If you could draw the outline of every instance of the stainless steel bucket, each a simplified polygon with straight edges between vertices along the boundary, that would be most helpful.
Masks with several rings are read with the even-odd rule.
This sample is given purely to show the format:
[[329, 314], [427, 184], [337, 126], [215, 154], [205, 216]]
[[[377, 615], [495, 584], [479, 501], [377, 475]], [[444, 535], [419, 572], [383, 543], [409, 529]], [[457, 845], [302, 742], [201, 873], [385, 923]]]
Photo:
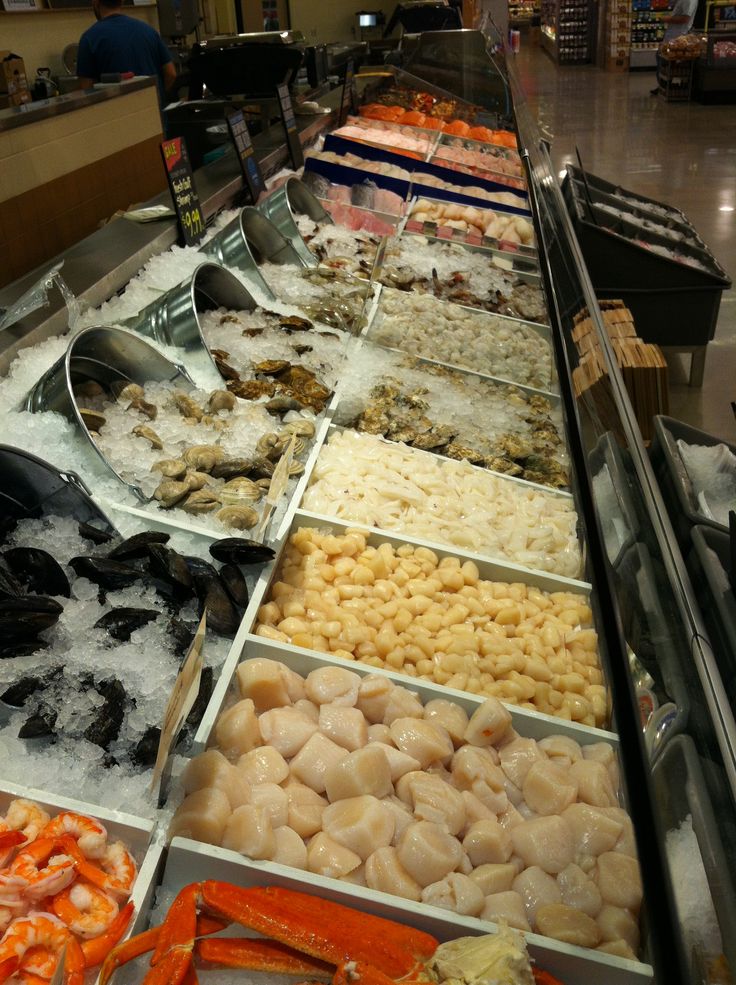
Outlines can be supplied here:
[[300, 179], [292, 176], [282, 186], [270, 195], [258, 206], [258, 210], [271, 221], [293, 246], [307, 266], [318, 266], [318, 260], [311, 252], [304, 241], [298, 228], [295, 215], [302, 214], [320, 223], [333, 223], [332, 218], [318, 200]]
[[193, 382], [184, 367], [172, 362], [144, 339], [124, 329], [108, 327], [92, 327], [81, 332], [72, 339], [65, 354], [50, 367], [28, 393], [23, 403], [23, 409], [33, 412], [53, 411], [61, 414], [74, 424], [107, 468], [141, 500], [146, 501], [146, 497], [138, 486], [121, 478], [94, 441], [78, 409], [72, 389], [81, 382], [93, 381], [108, 389], [134, 382], [142, 385], [149, 381], [174, 381], [189, 389]]
[[127, 327], [160, 343], [176, 346], [185, 350], [190, 357], [203, 371], [216, 365], [202, 334], [199, 318], [201, 314], [221, 307], [230, 310], [252, 310], [257, 306], [249, 292], [235, 276], [219, 264], [204, 261], [195, 271], [191, 279], [168, 291], [124, 323]]
[[261, 292], [268, 300], [275, 300], [275, 295], [261, 273], [251, 250], [243, 225], [242, 212], [200, 248], [200, 252], [227, 267], [234, 267], [240, 271], [249, 285]]
[[243, 208], [238, 219], [242, 227], [244, 236], [251, 252], [257, 263], [270, 262], [282, 265], [286, 264], [300, 266], [308, 265], [305, 260], [269, 219], [254, 207], [250, 206]]

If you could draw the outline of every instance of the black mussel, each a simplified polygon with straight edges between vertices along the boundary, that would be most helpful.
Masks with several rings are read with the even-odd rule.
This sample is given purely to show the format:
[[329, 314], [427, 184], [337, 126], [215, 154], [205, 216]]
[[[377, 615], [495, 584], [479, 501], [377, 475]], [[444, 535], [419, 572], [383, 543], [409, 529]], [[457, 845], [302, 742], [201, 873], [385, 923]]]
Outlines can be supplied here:
[[26, 656], [45, 650], [49, 648], [49, 643], [41, 639], [33, 639], [28, 641], [5, 644], [0, 644], [0, 659], [12, 658]]
[[196, 631], [196, 625], [189, 625], [179, 618], [175, 616], [170, 619], [168, 626], [168, 630], [173, 639], [174, 645], [174, 650], [177, 655], [182, 656], [187, 652]]
[[152, 530], [148, 530], [125, 539], [107, 554], [109, 558], [120, 561], [139, 558], [147, 557], [150, 545], [164, 545], [169, 541], [170, 535], [166, 533]]
[[47, 687], [52, 680], [59, 677], [64, 668], [58, 667], [48, 674], [41, 676], [32, 675], [21, 678], [5, 690], [0, 696], [0, 700], [11, 707], [23, 707], [28, 698], [42, 688]]
[[247, 606], [249, 601], [249, 593], [245, 578], [239, 567], [236, 564], [228, 563], [222, 566], [219, 572], [220, 578], [231, 600], [239, 608], [244, 610]]
[[40, 738], [55, 735], [55, 728], [57, 716], [56, 711], [46, 708], [40, 708], [29, 717], [22, 726], [18, 733], [18, 737], [25, 739]]
[[114, 590], [129, 586], [141, 578], [141, 572], [134, 568], [119, 561], [103, 557], [85, 556], [78, 556], [70, 559], [69, 564], [80, 577], [84, 577], [106, 590]]
[[240, 621], [238, 613], [233, 605], [217, 572], [209, 563], [196, 558], [187, 558], [187, 562], [192, 570], [195, 592], [200, 604], [199, 609], [201, 613], [206, 610], [207, 620], [207, 626], [220, 635], [231, 636], [236, 632]]
[[56, 624], [64, 608], [53, 599], [35, 595], [18, 598], [0, 599], [0, 638], [5, 646], [20, 642], [30, 641], [40, 633]]
[[16, 577], [25, 587], [27, 591], [41, 595], [70, 597], [71, 591], [68, 579], [62, 568], [50, 553], [40, 548], [18, 547], [5, 550], [3, 558]]
[[20, 583], [13, 573], [5, 560], [0, 555], [0, 597], [9, 598], [17, 597], [23, 594], [23, 590]]
[[96, 685], [97, 692], [104, 697], [105, 701], [100, 707], [94, 719], [84, 732], [84, 738], [104, 749], [117, 738], [124, 719], [124, 708], [127, 698], [127, 694], [121, 682], [115, 679], [108, 679]]
[[149, 726], [130, 754], [133, 762], [142, 767], [149, 767], [154, 765], [156, 760], [160, 740], [161, 730], [159, 726]]
[[148, 549], [149, 561], [149, 570], [156, 578], [161, 579], [169, 584], [180, 594], [189, 597], [192, 593], [192, 576], [189, 569], [187, 559], [174, 550], [167, 548], [161, 544], [151, 544]]
[[114, 534], [98, 528], [91, 524], [80, 522], [78, 525], [78, 532], [81, 537], [97, 545], [108, 543], [114, 539]]
[[122, 642], [128, 642], [132, 633], [156, 619], [160, 615], [158, 611], [154, 610], [130, 607], [119, 607], [113, 609], [104, 615], [94, 624], [95, 628], [106, 630], [113, 639]]
[[207, 626], [220, 635], [228, 637], [234, 636], [239, 626], [240, 618], [221, 582], [219, 581], [210, 583], [205, 596], [200, 601], [200, 611], [206, 610]]
[[102, 764], [103, 768], [108, 769], [112, 768], [119, 765], [119, 761], [114, 755], [107, 751], [106, 750], [102, 760]]
[[244, 538], [233, 537], [219, 540], [210, 545], [209, 550], [212, 557], [224, 563], [228, 562], [243, 565], [261, 563], [273, 560], [276, 551], [262, 543]]

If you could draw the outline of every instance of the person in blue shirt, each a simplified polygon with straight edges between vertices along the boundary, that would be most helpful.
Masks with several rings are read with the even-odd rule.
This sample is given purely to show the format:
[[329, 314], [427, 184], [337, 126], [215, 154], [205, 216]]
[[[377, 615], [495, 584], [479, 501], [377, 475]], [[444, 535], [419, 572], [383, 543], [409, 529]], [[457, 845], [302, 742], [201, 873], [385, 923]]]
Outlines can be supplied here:
[[92, 0], [92, 6], [97, 22], [83, 33], [80, 39], [77, 57], [77, 72], [82, 88], [90, 88], [103, 74], [132, 72], [136, 75], [157, 77], [160, 102], [165, 103], [165, 94], [173, 85], [176, 79], [176, 72], [170, 53], [156, 30], [144, 22], [121, 13], [121, 0]]

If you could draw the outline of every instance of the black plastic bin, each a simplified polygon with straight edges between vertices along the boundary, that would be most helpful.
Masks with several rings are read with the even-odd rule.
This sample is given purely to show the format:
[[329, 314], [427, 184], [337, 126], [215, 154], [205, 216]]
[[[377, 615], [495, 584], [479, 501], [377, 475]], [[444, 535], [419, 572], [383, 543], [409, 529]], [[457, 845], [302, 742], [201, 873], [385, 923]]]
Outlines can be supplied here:
[[673, 243], [665, 237], [636, 225], [634, 221], [622, 220], [594, 207], [592, 212], [586, 199], [577, 196], [578, 183], [567, 178], [565, 196], [575, 230], [596, 294], [602, 299], [621, 298], [632, 311], [638, 335], [646, 341], [667, 346], [701, 346], [713, 339], [723, 290], [731, 287], [731, 280], [709, 251], [687, 243], [677, 244], [678, 252], [706, 264], [707, 269], [692, 266], [656, 252], [646, 246], [673, 248]]
[[728, 528], [702, 513], [677, 445], [679, 438], [689, 444], [711, 446], [723, 444], [736, 456], [736, 446], [710, 434], [668, 416], [658, 415], [654, 417], [654, 436], [650, 449], [650, 458], [675, 532], [684, 552], [690, 549], [690, 528], [698, 524], [726, 533]]
[[93, 501], [87, 488], [76, 473], [64, 471], [21, 449], [7, 445], [0, 445], [0, 517], [4, 521], [53, 515], [63, 517], [72, 517], [115, 536], [117, 531], [105, 514]]
[[[736, 967], [736, 896], [730, 875], [730, 867], [725, 845], [731, 843], [733, 838], [731, 812], [724, 795], [724, 803], [718, 803], [713, 794], [714, 782], [706, 783], [712, 765], [700, 757], [692, 738], [688, 735], [675, 736], [653, 767], [652, 775], [656, 800], [665, 831], [674, 831], [690, 816], [710, 891], [722, 939], [723, 951], [731, 967]], [[687, 892], [688, 883], [686, 879], [683, 883], [674, 886], [675, 894]], [[701, 981], [693, 967], [691, 981]]]
[[687, 559], [687, 564], [698, 602], [704, 617], [726, 692], [732, 708], [736, 710], [736, 599], [730, 578], [733, 574], [730, 555], [730, 539], [727, 533], [705, 526], [694, 526], [691, 530], [692, 548]]

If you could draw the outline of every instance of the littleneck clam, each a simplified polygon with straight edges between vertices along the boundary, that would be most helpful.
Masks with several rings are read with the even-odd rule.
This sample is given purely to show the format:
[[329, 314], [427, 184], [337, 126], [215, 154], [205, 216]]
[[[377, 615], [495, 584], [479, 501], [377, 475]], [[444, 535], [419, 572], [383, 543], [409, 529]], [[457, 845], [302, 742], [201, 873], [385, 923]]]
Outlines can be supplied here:
[[97, 432], [106, 424], [106, 418], [101, 412], [85, 407], [78, 407], [79, 413], [86, 427], [92, 432]]
[[215, 390], [210, 393], [207, 405], [208, 410], [212, 415], [221, 410], [232, 410], [236, 405], [236, 396], [227, 390]]
[[163, 443], [157, 433], [151, 428], [146, 425], [139, 424], [134, 427], [131, 433], [139, 437], [146, 439], [154, 449], [163, 449]]
[[262, 491], [254, 481], [242, 476], [238, 476], [228, 481], [219, 489], [219, 495], [222, 503], [226, 505], [230, 504], [235, 505], [257, 502], [262, 497]]
[[172, 402], [183, 416], [189, 418], [193, 418], [198, 421], [202, 419], [204, 412], [201, 406], [187, 394], [181, 391], [174, 391], [171, 397]]
[[151, 470], [160, 472], [164, 478], [179, 479], [183, 477], [187, 471], [187, 463], [180, 459], [166, 459], [156, 462], [151, 466]]
[[194, 514], [208, 513], [216, 509], [220, 506], [220, 500], [216, 493], [209, 489], [202, 488], [189, 493], [185, 499], [179, 504], [181, 509], [189, 513]]
[[166, 508], [172, 507], [184, 498], [191, 490], [187, 482], [168, 479], [161, 482], [154, 492], [154, 498], [158, 501]]
[[225, 458], [225, 453], [221, 447], [217, 445], [193, 445], [184, 452], [183, 458], [188, 468], [198, 471], [205, 472], [211, 472], [214, 466]]
[[245, 530], [252, 529], [258, 523], [259, 517], [257, 510], [250, 506], [244, 504], [240, 505], [231, 504], [225, 506], [217, 512], [216, 517], [221, 523], [228, 527], [236, 529]]

